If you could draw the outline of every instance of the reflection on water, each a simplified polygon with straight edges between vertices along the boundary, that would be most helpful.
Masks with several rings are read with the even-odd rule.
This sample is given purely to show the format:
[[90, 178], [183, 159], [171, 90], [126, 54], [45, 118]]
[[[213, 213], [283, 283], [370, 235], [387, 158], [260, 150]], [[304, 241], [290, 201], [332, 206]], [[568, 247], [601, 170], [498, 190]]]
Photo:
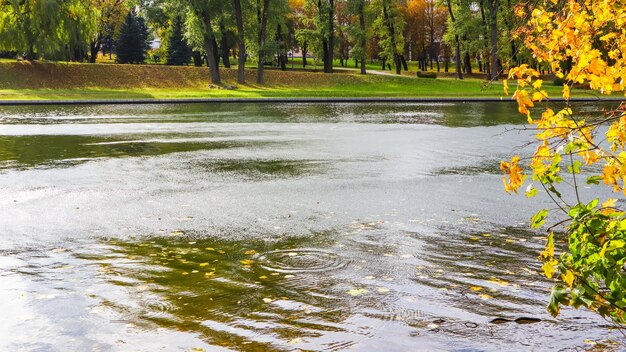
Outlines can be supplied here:
[[296, 104], [190, 105], [46, 107], [12, 107], [0, 110], [0, 312], [0, 350], [55, 351], [136, 351], [177, 350], [184, 351], [365, 350], [369, 351], [620, 350], [624, 339], [602, 320], [583, 311], [566, 310], [555, 320], [544, 311], [550, 283], [542, 278], [536, 256], [544, 244], [541, 234], [524, 230], [529, 216], [546, 198], [532, 203], [502, 194], [498, 161], [533, 136], [529, 133], [502, 134], [505, 125], [520, 122], [512, 104]]

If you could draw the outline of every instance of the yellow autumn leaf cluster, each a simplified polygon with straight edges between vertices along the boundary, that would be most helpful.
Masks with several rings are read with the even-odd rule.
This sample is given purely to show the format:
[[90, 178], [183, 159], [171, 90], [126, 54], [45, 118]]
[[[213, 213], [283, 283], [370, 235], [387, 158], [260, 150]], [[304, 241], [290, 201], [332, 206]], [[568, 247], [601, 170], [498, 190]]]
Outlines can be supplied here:
[[[526, 35], [525, 43], [537, 61], [537, 67], [549, 67], [555, 75], [565, 80], [562, 90], [562, 98], [568, 102], [574, 88], [583, 85], [601, 94], [610, 94], [614, 92], [624, 92], [626, 72], [626, 0], [567, 0], [558, 4], [548, 0], [544, 0], [533, 10], [526, 27], [522, 29]], [[549, 170], [554, 174], [558, 174], [559, 154], [571, 154], [580, 157], [586, 165], [603, 162], [603, 172], [599, 175], [602, 181], [617, 192], [626, 190], [626, 167], [623, 167], [626, 157], [617, 153], [626, 151], [626, 109], [621, 107], [605, 118], [611, 124], [605, 137], [611, 148], [605, 148], [594, 140], [599, 124], [596, 120], [588, 123], [582, 116], [576, 116], [568, 104], [557, 112], [545, 106], [541, 112], [532, 109], [540, 102], [550, 100], [548, 93], [542, 89], [543, 82], [537, 69], [525, 64], [510, 69], [508, 79], [517, 81], [517, 87], [513, 95], [518, 104], [518, 109], [537, 130], [536, 138], [541, 142], [530, 163], [534, 180], [541, 180]], [[501, 168], [508, 178], [504, 182], [507, 193], [516, 192], [523, 182], [523, 170], [516, 169], [516, 164], [512, 162], [502, 162]], [[504, 92], [508, 94], [508, 81], [504, 81]], [[567, 145], [567, 152], [562, 150]]]
[[523, 169], [519, 165], [519, 156], [514, 156], [510, 162], [501, 161], [500, 169], [506, 174], [502, 178], [505, 190], [508, 194], [512, 192], [517, 193], [517, 189], [523, 184], [526, 177]]

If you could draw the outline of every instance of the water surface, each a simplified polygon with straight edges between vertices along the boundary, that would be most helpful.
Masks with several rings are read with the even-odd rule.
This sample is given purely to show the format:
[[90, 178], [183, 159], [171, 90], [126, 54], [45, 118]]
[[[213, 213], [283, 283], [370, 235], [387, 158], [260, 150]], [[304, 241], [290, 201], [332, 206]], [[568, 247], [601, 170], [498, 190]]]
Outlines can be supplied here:
[[[507, 350], [619, 350], [624, 339], [602, 320], [586, 312], [566, 309], [556, 320], [544, 312], [550, 284], [542, 278], [536, 257], [544, 243], [542, 233], [527, 231], [528, 219], [535, 209], [551, 204], [540, 197], [534, 202], [503, 194], [498, 162], [516, 152], [528, 156], [532, 132], [520, 130], [522, 120], [512, 104], [219, 104], [45, 107], [3, 107], [0, 113], [0, 346], [2, 350], [52, 351], [79, 350], [155, 351], [226, 350], [263, 351], [286, 350], [486, 351]], [[591, 113], [605, 107], [588, 106], [583, 109]], [[491, 322], [498, 317], [512, 321], [500, 324]]]

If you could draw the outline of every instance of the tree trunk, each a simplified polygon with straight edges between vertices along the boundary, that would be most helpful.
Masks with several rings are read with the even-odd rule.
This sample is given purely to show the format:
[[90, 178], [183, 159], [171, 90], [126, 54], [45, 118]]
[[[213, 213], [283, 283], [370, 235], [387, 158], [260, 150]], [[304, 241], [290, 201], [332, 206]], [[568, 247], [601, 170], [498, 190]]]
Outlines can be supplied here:
[[327, 41], [327, 47], [325, 52], [324, 69], [325, 73], [333, 73], [333, 65], [334, 43], [334, 15], [335, 11], [334, 6], [334, 0], [328, 0], [329, 7], [328, 12], [329, 10], [328, 17], [328, 29], [329, 29]]
[[246, 51], [244, 37], [243, 19], [240, 0], [233, 0], [235, 11], [235, 15], [237, 24], [238, 38], [238, 84], [245, 84], [245, 73]]
[[[463, 76], [461, 71], [460, 44], [459, 35], [455, 33], [455, 51], [456, 75], [456, 79], [463, 79]], [[455, 18], [453, 14], [451, 3], [451, 0], [447, 0], [447, 5], [450, 16], [450, 18], [453, 23], [455, 22]]]
[[464, 60], [464, 64], [466, 68], [466, 73], [471, 74], [472, 74], [472, 71], [471, 60], [469, 52], [466, 52], [465, 55]]
[[[266, 38], [267, 30], [267, 24], [270, 0], [263, 0], [263, 5], [262, 9], [257, 9], [257, 20], [260, 15], [260, 29], [258, 41], [259, 48], [258, 51], [258, 56], [259, 60], [257, 74], [257, 84], [264, 84], [264, 69], [265, 47]], [[259, 0], [257, 0], [257, 7], [259, 4]]]
[[491, 24], [491, 73], [491, 80], [498, 81], [499, 72], [500, 70], [498, 66], [497, 52], [498, 50], [498, 36], [497, 19], [497, 15], [500, 3], [500, 0], [490, 0]]
[[231, 67], [230, 63], [230, 59], [227, 34], [223, 23], [224, 22], [220, 23], [220, 29], [222, 37], [221, 40], [221, 54], [223, 63], [225, 68], [229, 68]]
[[[360, 45], [363, 51], [363, 55], [365, 56], [366, 42], [366, 37], [365, 32], [366, 34], [365, 21], [365, 13], [364, 9], [365, 5], [364, 1], [360, 3], [359, 10], [359, 22], [361, 34], [360, 41]], [[361, 60], [361, 73], [362, 75], [366, 75], [366, 60], [364, 56]]]
[[96, 63], [97, 55], [101, 48], [101, 40], [99, 35], [98, 38], [94, 41], [90, 43], [90, 49], [89, 62], [92, 63]]
[[303, 68], [306, 68], [307, 62], [307, 58], [308, 48], [307, 43], [308, 42], [304, 41], [302, 47], [302, 60]]
[[205, 9], [201, 9], [200, 17], [204, 20], [205, 27], [203, 32], [204, 40], [204, 48], [206, 52], [208, 66], [209, 66], [210, 79], [213, 84], [221, 84], [221, 81], [219, 69], [215, 54], [217, 50], [216, 45], [215, 37], [212, 28], [211, 20], [209, 15]]
[[[479, 5], [481, 16], [483, 26], [483, 30], [484, 40], [486, 41], [489, 36], [488, 33], [488, 29], [489, 27], [486, 19], [484, 7], [484, 1], [486, 0], [480, 0]], [[485, 59], [484, 71], [486, 72], [486, 76], [489, 81], [491, 78], [491, 68], [490, 70], [491, 60], [490, 55], [491, 54], [487, 53], [487, 57]], [[487, 43], [484, 43], [485, 47], [487, 46]], [[480, 71], [482, 72], [482, 68]]]
[[389, 17], [387, 7], [384, 1], [382, 6], [383, 14], [383, 19], [386, 25], [389, 32], [390, 39], [393, 52], [393, 60], [396, 67], [396, 74], [401, 74], [401, 64], [400, 60], [399, 55], [396, 51], [395, 33], [395, 29]]
[[278, 61], [281, 71], [286, 71], [287, 69], [286, 64], [287, 66], [287, 58], [284, 39], [282, 31], [282, 28], [280, 24], [278, 24], [277, 29], [276, 35], [276, 39], [280, 46], [279, 48], [278, 55]]

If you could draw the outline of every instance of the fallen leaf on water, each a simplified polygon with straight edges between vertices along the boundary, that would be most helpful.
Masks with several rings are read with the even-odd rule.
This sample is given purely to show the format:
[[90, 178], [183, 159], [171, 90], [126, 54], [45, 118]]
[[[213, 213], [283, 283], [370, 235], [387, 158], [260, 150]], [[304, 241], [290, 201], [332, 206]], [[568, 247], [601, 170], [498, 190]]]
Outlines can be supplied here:
[[297, 256], [299, 254], [295, 252], [290, 252], [286, 255], [293, 257], [293, 256]]
[[492, 299], [493, 297], [487, 294], [479, 294], [479, 297], [484, 300]]
[[372, 280], [376, 278], [373, 276], [366, 276], [365, 279]]
[[208, 247], [204, 249], [207, 249], [205, 250], [211, 251], [215, 251], [215, 249], [211, 247]]
[[259, 279], [267, 279], [268, 277], [264, 275], [262, 276], [260, 276]]
[[187, 243], [191, 245], [198, 243], [195, 241], [192, 241], [190, 242]]
[[210, 264], [207, 262], [203, 262], [205, 263], [200, 263], [199, 266], [202, 267], [207, 266]]
[[510, 283], [506, 281], [493, 277], [489, 280], [489, 281], [498, 285], [502, 287], [506, 287], [510, 285]]
[[263, 300], [262, 298], [263, 302], [267, 303], [271, 303], [273, 300], [270, 298], [263, 298]]
[[382, 288], [378, 288], [377, 291], [377, 292], [382, 293], [388, 293], [390, 290], [387, 288], [380, 287]]
[[489, 237], [492, 235], [490, 234], [486, 233], [481, 236], [485, 237]]
[[197, 273], [200, 271], [196, 270], [192, 270], [192, 273]]
[[222, 250], [218, 250], [217, 252], [221, 254], [225, 254], [226, 252]]
[[587, 339], [584, 340], [585, 343], [594, 346], [592, 345], [597, 345], [597, 342]]
[[475, 291], [475, 292], [483, 290], [485, 288], [478, 286], [474, 286], [470, 287], [470, 290]]
[[286, 275], [283, 277], [287, 279], [295, 277], [294, 275], [287, 274], [289, 275]]
[[353, 296], [357, 296], [362, 295], [368, 293], [368, 290], [361, 288], [357, 289], [348, 290], [347, 293]]
[[470, 237], [469, 239], [473, 241], [477, 241], [481, 239], [478, 237]]
[[295, 338], [291, 340], [290, 339], [289, 344], [296, 344], [302, 342], [302, 338]]
[[189, 272], [182, 272], [182, 275], [189, 275]]
[[244, 260], [240, 260], [240, 262], [244, 265], [250, 265], [254, 263], [254, 260], [246, 259]]
[[247, 250], [249, 251], [245, 251], [244, 254], [247, 255], [253, 255], [257, 253], [255, 250]]
[[215, 275], [215, 272], [207, 272], [206, 271], [205, 276], [209, 277]]
[[194, 352], [205, 352], [205, 349], [204, 348], [196, 347], [197, 348], [192, 348], [191, 351]]

